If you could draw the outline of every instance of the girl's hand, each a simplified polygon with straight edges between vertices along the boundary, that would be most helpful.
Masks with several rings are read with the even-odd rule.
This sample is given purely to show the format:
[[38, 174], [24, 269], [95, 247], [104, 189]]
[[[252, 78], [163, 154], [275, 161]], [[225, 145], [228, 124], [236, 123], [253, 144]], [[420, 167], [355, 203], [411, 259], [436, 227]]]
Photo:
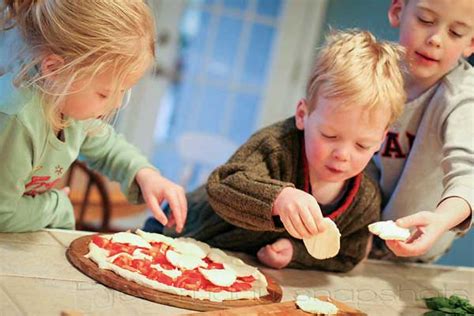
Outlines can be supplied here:
[[393, 240], [387, 240], [386, 243], [387, 247], [396, 255], [402, 257], [420, 256], [426, 253], [446, 230], [444, 220], [439, 214], [431, 212], [424, 211], [398, 219], [396, 222], [400, 227], [409, 228], [416, 227], [415, 231], [412, 234], [409, 239], [405, 242]]
[[[145, 168], [138, 171], [135, 178], [140, 188], [145, 201], [152, 211], [156, 219], [165, 226], [170, 227], [176, 224], [176, 230], [179, 234], [182, 230], [187, 217], [187, 202], [185, 196], [185, 192], [183, 188], [160, 175], [160, 173], [153, 169], [149, 168]], [[171, 210], [171, 213], [168, 219], [159, 205], [165, 200], [168, 202]]]
[[257, 256], [260, 261], [264, 264], [272, 268], [281, 269], [287, 266], [290, 262], [292, 258], [293, 254], [293, 247], [290, 241], [286, 238], [282, 238], [273, 243], [263, 247], [257, 252]]
[[275, 200], [272, 211], [272, 215], [278, 215], [289, 234], [297, 239], [308, 238], [324, 231], [326, 226], [323, 221], [322, 213], [318, 204], [313, 196], [301, 190], [289, 187], [282, 190]]

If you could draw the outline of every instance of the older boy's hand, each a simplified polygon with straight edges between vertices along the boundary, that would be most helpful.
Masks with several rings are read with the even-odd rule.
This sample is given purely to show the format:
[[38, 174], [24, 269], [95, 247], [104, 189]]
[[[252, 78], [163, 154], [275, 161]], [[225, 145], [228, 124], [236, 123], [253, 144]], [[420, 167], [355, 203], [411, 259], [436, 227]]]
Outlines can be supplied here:
[[308, 238], [325, 230], [322, 213], [318, 204], [313, 196], [301, 190], [289, 187], [282, 190], [275, 200], [272, 211], [272, 215], [278, 215], [289, 234], [297, 239]]
[[393, 240], [387, 240], [386, 243], [387, 247], [396, 255], [402, 257], [420, 256], [426, 253], [446, 230], [445, 226], [445, 222], [440, 214], [424, 211], [397, 220], [396, 222], [400, 227], [409, 228], [416, 227], [416, 229], [408, 240], [404, 242]]
[[287, 266], [291, 260], [293, 255], [293, 247], [290, 241], [286, 238], [282, 238], [273, 243], [263, 247], [257, 252], [257, 256], [260, 262], [272, 268], [281, 269]]
[[[143, 198], [152, 211], [155, 217], [159, 222], [168, 227], [170, 227], [176, 224], [176, 230], [179, 234], [182, 230], [187, 217], [187, 203], [184, 189], [180, 186], [160, 175], [160, 173], [150, 168], [143, 168], [137, 172], [136, 178], [135, 178], [142, 192]], [[169, 202], [171, 213], [168, 219], [159, 205], [165, 200]]]

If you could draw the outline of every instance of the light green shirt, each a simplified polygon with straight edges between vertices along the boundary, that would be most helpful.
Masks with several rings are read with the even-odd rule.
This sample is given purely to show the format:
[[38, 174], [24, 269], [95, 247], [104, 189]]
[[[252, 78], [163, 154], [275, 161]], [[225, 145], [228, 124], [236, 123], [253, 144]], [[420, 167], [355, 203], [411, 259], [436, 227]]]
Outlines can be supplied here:
[[38, 101], [21, 94], [14, 94], [0, 98], [0, 232], [18, 232], [38, 230], [47, 227], [73, 229], [75, 223], [72, 205], [68, 197], [61, 191], [52, 188], [66, 172], [72, 163], [81, 155], [90, 167], [121, 183], [122, 188], [131, 202], [138, 202], [141, 197], [139, 189], [134, 179], [137, 171], [145, 167], [155, 168], [141, 154], [109, 125], [91, 133], [91, 124], [99, 124], [97, 120], [81, 121], [74, 121], [64, 130], [65, 142], [59, 140], [45, 120], [42, 109]]

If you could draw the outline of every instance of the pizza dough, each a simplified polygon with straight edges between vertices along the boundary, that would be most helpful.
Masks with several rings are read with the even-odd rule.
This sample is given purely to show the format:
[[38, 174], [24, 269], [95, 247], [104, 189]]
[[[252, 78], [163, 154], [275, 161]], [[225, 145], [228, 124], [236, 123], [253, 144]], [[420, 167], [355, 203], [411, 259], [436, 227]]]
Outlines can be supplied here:
[[400, 227], [392, 220], [386, 221], [381, 221], [373, 223], [368, 226], [369, 231], [374, 234], [385, 240], [395, 240], [406, 241], [410, 237], [410, 233], [409, 229]]
[[303, 241], [309, 254], [317, 259], [325, 259], [333, 257], [337, 255], [339, 251], [340, 247], [340, 237], [341, 235], [336, 225], [332, 220], [328, 218], [324, 218], [323, 220], [326, 224], [326, 230], [309, 238], [304, 238]]
[[319, 298], [310, 297], [306, 295], [298, 295], [296, 299], [296, 303], [299, 308], [304, 311], [310, 313], [329, 315], [334, 315], [338, 313], [338, 308], [334, 304], [317, 299]]
[[188, 296], [196, 299], [220, 302], [224, 300], [257, 299], [268, 294], [266, 277], [256, 268], [248, 265], [241, 260], [229, 255], [218, 249], [212, 248], [206, 244], [190, 238], [172, 238], [158, 234], [148, 233], [138, 230], [136, 234], [126, 232], [109, 235], [94, 235], [88, 245], [89, 252], [85, 256], [97, 264], [97, 269], [109, 270], [121, 277], [137, 284], [164, 292], [182, 296]]

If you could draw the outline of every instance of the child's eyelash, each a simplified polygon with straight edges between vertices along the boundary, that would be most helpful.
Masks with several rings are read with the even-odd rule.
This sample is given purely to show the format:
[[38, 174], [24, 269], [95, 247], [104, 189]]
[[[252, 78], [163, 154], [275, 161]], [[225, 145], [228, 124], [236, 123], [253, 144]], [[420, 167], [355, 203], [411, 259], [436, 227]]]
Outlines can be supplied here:
[[451, 30], [450, 33], [454, 36], [460, 38], [463, 36], [463, 35]]
[[337, 137], [335, 136], [327, 135], [323, 133], [321, 133], [322, 136], [329, 139], [334, 139]]
[[418, 17], [418, 19], [421, 23], [428, 24], [432, 24], [433, 22], [433, 21], [422, 19], [424, 18]]

